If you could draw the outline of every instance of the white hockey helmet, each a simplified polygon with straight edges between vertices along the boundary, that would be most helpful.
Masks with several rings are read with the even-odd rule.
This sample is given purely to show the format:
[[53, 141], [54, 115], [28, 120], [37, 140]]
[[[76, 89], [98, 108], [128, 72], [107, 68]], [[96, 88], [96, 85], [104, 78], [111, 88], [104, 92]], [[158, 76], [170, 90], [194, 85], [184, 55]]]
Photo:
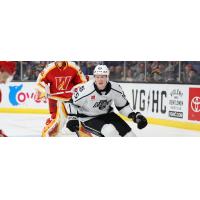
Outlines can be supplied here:
[[94, 70], [93, 75], [105, 75], [109, 76], [109, 72], [110, 74], [108, 67], [105, 65], [97, 65]]

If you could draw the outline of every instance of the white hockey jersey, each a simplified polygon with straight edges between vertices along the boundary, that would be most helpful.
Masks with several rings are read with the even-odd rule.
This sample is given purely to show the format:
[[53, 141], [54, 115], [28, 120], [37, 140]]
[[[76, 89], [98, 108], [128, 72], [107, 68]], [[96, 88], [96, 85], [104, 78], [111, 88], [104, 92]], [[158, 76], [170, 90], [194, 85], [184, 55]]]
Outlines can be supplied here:
[[127, 100], [121, 87], [118, 83], [109, 81], [106, 87], [103, 91], [100, 91], [97, 87], [94, 82], [94, 80], [92, 80], [80, 86], [77, 92], [74, 93], [72, 97], [72, 103], [65, 103], [65, 106], [67, 110], [69, 115], [74, 115], [78, 116], [81, 121], [86, 121], [95, 117], [106, 114], [113, 111], [113, 109], [112, 105], [114, 104], [115, 106], [121, 114], [127, 116], [127, 118], [129, 114], [133, 112], [133, 111], [130, 106], [128, 100]]

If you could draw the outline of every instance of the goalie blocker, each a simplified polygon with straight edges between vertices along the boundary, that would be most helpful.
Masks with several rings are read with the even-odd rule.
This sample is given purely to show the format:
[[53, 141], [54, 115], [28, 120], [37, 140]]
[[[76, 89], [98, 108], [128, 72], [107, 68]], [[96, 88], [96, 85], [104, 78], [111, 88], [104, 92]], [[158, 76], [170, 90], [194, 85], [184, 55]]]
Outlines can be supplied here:
[[100, 133], [104, 136], [136, 136], [132, 131], [130, 126], [121, 118], [113, 111], [112, 105], [113, 103], [121, 114], [132, 119], [136, 123], [138, 128], [141, 129], [146, 127], [148, 123], [146, 118], [142, 114], [138, 112], [135, 113], [131, 108], [128, 101], [125, 96], [121, 86], [117, 83], [109, 81], [109, 71], [106, 65], [97, 65], [94, 71], [94, 79], [81, 86], [78, 91], [73, 94], [72, 98], [71, 103], [64, 104], [71, 119], [69, 118], [66, 126], [72, 131], [76, 131], [79, 127], [79, 121], [85, 126], [91, 129]]

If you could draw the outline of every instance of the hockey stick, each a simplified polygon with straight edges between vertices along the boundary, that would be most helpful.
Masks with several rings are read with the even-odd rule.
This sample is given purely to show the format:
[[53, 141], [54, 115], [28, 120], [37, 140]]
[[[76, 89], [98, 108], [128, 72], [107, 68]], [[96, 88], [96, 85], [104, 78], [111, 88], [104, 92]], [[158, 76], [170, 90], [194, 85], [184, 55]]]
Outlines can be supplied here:
[[79, 136], [80, 138], [79, 130], [76, 130], [75, 132], [78, 138]]
[[89, 127], [82, 122], [81, 123], [81, 124], [86, 130], [99, 137], [105, 137], [102, 133], [90, 127]]

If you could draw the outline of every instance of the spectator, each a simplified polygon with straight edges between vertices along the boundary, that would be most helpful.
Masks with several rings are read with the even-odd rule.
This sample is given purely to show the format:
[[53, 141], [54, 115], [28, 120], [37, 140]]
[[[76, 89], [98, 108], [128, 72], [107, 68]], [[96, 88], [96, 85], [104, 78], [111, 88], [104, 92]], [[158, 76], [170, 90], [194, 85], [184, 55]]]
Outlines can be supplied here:
[[120, 65], [117, 66], [113, 69], [115, 69], [114, 73], [114, 77], [113, 77], [115, 81], [121, 81], [123, 76], [123, 67]]
[[115, 78], [115, 68], [112, 64], [112, 66], [109, 66], [110, 76], [111, 77], [109, 77], [112, 82]]
[[138, 67], [138, 62], [136, 61], [127, 61], [125, 64], [126, 68], [131, 69], [134, 74], [136, 71], [137, 65]]
[[199, 75], [200, 73], [200, 61], [188, 61], [187, 63], [192, 65], [194, 67], [192, 68], [196, 70]]
[[153, 66], [152, 71], [152, 81], [155, 82], [164, 82], [165, 79], [164, 76], [165, 65], [163, 64], [155, 63], [157, 64]]
[[25, 70], [25, 73], [23, 75], [23, 81], [34, 80], [36, 80], [34, 76], [33, 70], [32, 69], [30, 65], [28, 65]]
[[200, 78], [196, 70], [195, 69], [191, 69], [189, 72], [188, 77], [188, 82], [190, 83], [194, 83], [195, 84], [200, 83]]
[[128, 69], [126, 75], [126, 77], [122, 80], [128, 82], [133, 82], [134, 80], [133, 75], [133, 71], [130, 69]]
[[84, 75], [92, 75], [93, 74], [93, 70], [94, 66], [91, 62], [80, 62], [80, 66]]
[[152, 68], [151, 67], [153, 62], [146, 62], [146, 78], [145, 82], [152, 82], [152, 74], [151, 76]]
[[190, 72], [193, 68], [192, 64], [186, 64], [184, 68], [183, 77], [183, 82], [185, 83], [189, 83], [190, 81], [189, 74]]
[[136, 68], [136, 72], [134, 74], [134, 81], [139, 82], [144, 82], [145, 80], [145, 63], [141, 62], [143, 63], [138, 63], [138, 64]]
[[20, 62], [16, 62], [17, 64], [16, 68], [16, 72], [14, 76], [13, 81], [17, 81], [21, 80], [20, 73], [20, 64], [21, 66]]
[[168, 66], [165, 68], [165, 82], [168, 83], [175, 83], [177, 80], [177, 73], [178, 63], [176, 62], [169, 62]]

